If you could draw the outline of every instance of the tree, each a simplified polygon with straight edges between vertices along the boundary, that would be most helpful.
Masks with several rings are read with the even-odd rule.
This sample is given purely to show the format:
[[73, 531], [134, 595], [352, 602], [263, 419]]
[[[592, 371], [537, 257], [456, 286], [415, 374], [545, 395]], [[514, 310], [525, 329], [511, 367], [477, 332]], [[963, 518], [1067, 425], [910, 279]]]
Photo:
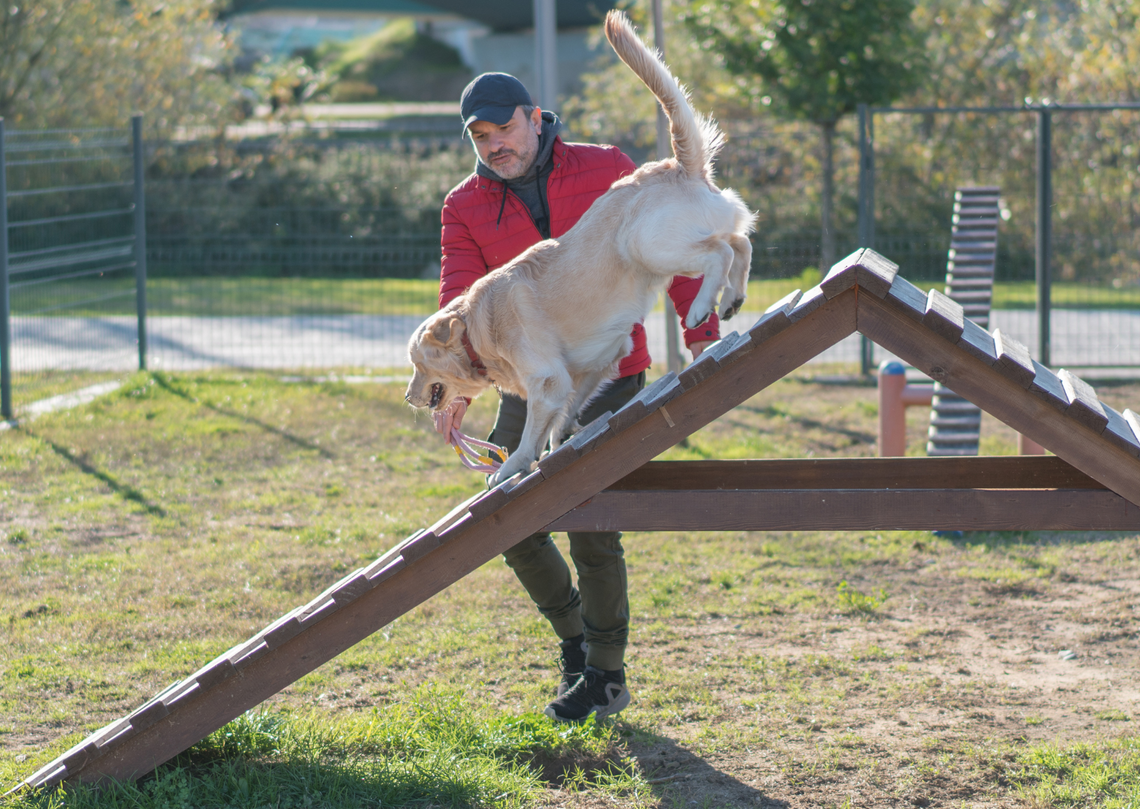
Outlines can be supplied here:
[[913, 0], [717, 0], [692, 0], [681, 15], [685, 25], [700, 41], [702, 48], [717, 54], [728, 71], [747, 80], [757, 80], [765, 93], [764, 101], [788, 117], [810, 121], [819, 127], [822, 136], [821, 245], [821, 270], [825, 271], [835, 261], [833, 152], [836, 127], [841, 117], [855, 111], [859, 103], [885, 106], [923, 82], [923, 37], [912, 22]]
[[150, 123], [170, 126], [200, 120], [216, 121], [234, 96], [224, 76], [233, 47], [216, 21], [216, 3], [212, 0], [13, 0], [0, 11], [0, 113], [10, 125], [24, 128], [64, 126], [121, 126], [133, 112], [147, 113]]

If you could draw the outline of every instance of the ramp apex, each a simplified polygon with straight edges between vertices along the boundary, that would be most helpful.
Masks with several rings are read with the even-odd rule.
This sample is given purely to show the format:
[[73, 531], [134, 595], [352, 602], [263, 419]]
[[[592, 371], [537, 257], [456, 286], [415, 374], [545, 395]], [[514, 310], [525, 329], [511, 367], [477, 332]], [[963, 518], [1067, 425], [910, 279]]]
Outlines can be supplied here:
[[861, 248], [833, 265], [820, 285], [826, 298], [830, 299], [855, 285], [879, 298], [885, 297], [895, 280], [899, 266], [870, 248]]

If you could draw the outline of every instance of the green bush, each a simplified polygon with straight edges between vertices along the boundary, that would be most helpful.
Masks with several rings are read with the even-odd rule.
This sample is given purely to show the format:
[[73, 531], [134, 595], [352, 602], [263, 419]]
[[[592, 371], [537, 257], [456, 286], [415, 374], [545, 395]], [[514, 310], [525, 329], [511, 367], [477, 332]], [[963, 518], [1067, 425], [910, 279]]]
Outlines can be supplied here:
[[191, 144], [172, 143], [162, 147], [148, 177], [148, 272], [153, 276], [215, 275], [341, 277], [418, 277], [439, 259], [440, 208], [447, 191], [472, 170], [474, 155], [458, 141], [436, 143], [390, 139], [323, 140], [280, 138], [231, 145], [199, 141]]

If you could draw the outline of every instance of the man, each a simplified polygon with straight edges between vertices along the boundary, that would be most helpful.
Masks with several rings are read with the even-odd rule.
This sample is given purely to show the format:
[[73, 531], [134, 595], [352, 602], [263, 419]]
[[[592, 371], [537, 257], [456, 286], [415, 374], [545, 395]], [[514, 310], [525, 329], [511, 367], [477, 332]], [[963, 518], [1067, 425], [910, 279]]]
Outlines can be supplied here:
[[[471, 139], [478, 158], [475, 172], [448, 193], [442, 213], [442, 268], [439, 301], [441, 308], [490, 271], [505, 264], [542, 239], [560, 237], [618, 179], [635, 171], [635, 164], [616, 147], [563, 142], [558, 135], [561, 124], [555, 115], [537, 108], [522, 83], [506, 73], [484, 73], [469, 84], [460, 98], [464, 132]], [[562, 680], [545, 714], [559, 721], [578, 721], [594, 713], [599, 720], [623, 710], [631, 701], [623, 670], [629, 620], [626, 573], [620, 532], [567, 534], [579, 584], [575, 589], [567, 564], [548, 533], [532, 535], [507, 551], [503, 556], [560, 639]], [[607, 411], [616, 411], [641, 391], [650, 362], [642, 323], [632, 328], [633, 351], [620, 362], [619, 377], [607, 384], [577, 418], [582, 425]], [[489, 441], [515, 451], [526, 419], [526, 401], [504, 394]], [[668, 291], [681, 318], [685, 316], [702, 280], [677, 277]], [[719, 335], [716, 315], [697, 328], [683, 333], [694, 358]], [[436, 430], [446, 437], [461, 424], [468, 402], [458, 398], [435, 417]]]

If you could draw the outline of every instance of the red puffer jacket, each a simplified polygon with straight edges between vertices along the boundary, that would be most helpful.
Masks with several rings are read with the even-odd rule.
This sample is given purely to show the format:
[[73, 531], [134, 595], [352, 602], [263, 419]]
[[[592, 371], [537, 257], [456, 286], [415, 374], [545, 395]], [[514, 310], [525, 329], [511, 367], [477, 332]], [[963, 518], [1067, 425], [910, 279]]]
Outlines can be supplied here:
[[[442, 268], [439, 301], [441, 307], [461, 294], [482, 276], [513, 259], [542, 238], [525, 205], [514, 193], [509, 193], [503, 208], [503, 183], [473, 174], [447, 194], [442, 213]], [[553, 153], [554, 166], [547, 184], [552, 238], [558, 238], [573, 226], [593, 202], [607, 190], [613, 182], [635, 171], [635, 164], [616, 147], [566, 143], [556, 137]], [[643, 324], [637, 324], [632, 331], [633, 351], [620, 362], [620, 376], [630, 376], [648, 368], [650, 361]], [[680, 316], [685, 316], [700, 287], [700, 279], [676, 277], [668, 291]], [[718, 321], [715, 314], [698, 328], [684, 331], [684, 344], [718, 339]]]

